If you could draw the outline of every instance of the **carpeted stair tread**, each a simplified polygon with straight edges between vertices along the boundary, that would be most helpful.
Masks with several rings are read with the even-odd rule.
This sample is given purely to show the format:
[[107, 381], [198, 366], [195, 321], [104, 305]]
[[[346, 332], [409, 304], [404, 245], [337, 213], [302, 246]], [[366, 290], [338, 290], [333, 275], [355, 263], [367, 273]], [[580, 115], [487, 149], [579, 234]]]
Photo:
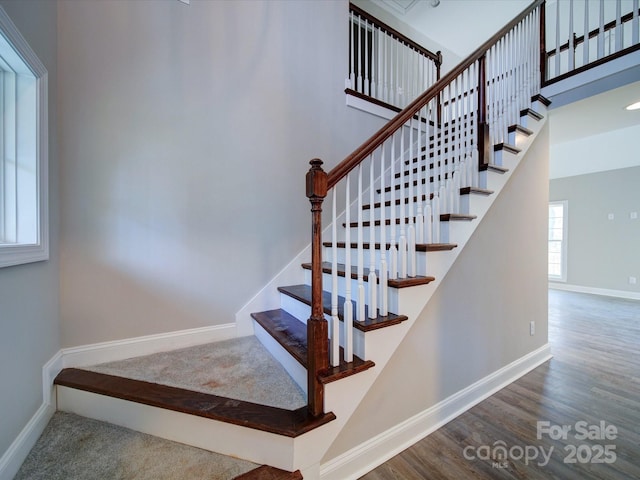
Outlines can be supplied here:
[[263, 465], [255, 469], [235, 477], [233, 480], [303, 480], [303, 477], [300, 471], [290, 472], [265, 465]]
[[[417, 276], [415, 277], [409, 277], [401, 279], [388, 279], [387, 283], [389, 287], [396, 288], [402, 288], [419, 285], [427, 284], [435, 280], [435, 277], [431, 276]], [[323, 273], [332, 274], [332, 266], [331, 262], [323, 262], [322, 267]], [[339, 263], [337, 266], [338, 276], [345, 277], [345, 265]], [[358, 273], [357, 266], [353, 265], [351, 268], [351, 279], [358, 280]], [[363, 268], [363, 280], [367, 283], [369, 276], [369, 268]], [[303, 263], [301, 268], [308, 270], [312, 269], [311, 263]], [[378, 271], [376, 269], [377, 283], [380, 281], [380, 276]]]
[[[378, 316], [372, 319], [368, 318], [368, 307], [365, 307], [365, 314], [366, 318], [363, 322], [354, 320], [354, 328], [365, 332], [398, 324], [408, 319], [408, 316], [390, 313], [386, 316]], [[278, 291], [310, 306], [311, 304], [311, 288], [309, 285], [295, 285], [278, 287]], [[323, 310], [326, 314], [331, 315], [331, 293], [323, 290]], [[338, 317], [343, 320], [343, 313], [344, 297], [338, 296]], [[355, 313], [356, 306], [354, 301], [354, 318], [356, 318]]]
[[[284, 310], [279, 309], [250, 314], [254, 319], [259, 324], [303, 366], [307, 368], [307, 326], [302, 322]], [[373, 367], [374, 363], [355, 356], [352, 362], [346, 362], [344, 358], [344, 350], [340, 348], [340, 365], [319, 373], [320, 379], [324, 384], [355, 374]]]
[[[422, 243], [420, 244], [416, 244], [416, 251], [420, 252], [424, 252], [445, 251], [452, 250], [457, 247], [457, 244], [447, 243], [436, 243], [426, 244]], [[371, 244], [368, 242], [363, 242], [363, 249], [367, 250], [371, 248]], [[337, 242], [337, 248], [345, 248], [346, 244], [345, 242]], [[332, 247], [332, 243], [329, 241], [323, 243], [323, 247]], [[374, 250], [380, 250], [380, 243], [374, 243]], [[357, 248], [357, 243], [353, 242], [350, 244], [352, 249]], [[389, 249], [391, 245], [390, 243], [386, 243], [386, 249]]]
[[334, 413], [328, 413], [316, 418], [311, 416], [306, 406], [295, 410], [289, 410], [185, 389], [73, 368], [67, 368], [62, 370], [54, 380], [54, 384], [147, 405], [255, 429], [289, 437], [296, 437], [335, 419]]

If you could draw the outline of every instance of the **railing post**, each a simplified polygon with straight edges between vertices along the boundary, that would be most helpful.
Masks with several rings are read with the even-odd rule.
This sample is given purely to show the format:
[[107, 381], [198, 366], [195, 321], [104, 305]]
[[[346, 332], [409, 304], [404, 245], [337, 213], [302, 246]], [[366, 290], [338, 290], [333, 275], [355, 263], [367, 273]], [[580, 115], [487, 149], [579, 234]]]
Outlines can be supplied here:
[[328, 178], [321, 166], [323, 162], [317, 158], [310, 161], [311, 167], [306, 176], [306, 195], [311, 202], [312, 222], [312, 296], [311, 315], [307, 323], [307, 333], [308, 407], [312, 416], [320, 416], [323, 412], [324, 395], [323, 386], [318, 379], [318, 372], [329, 368], [328, 345], [328, 325], [324, 317], [322, 298], [322, 245], [321, 241], [322, 221], [322, 204], [327, 192]]
[[477, 123], [478, 129], [477, 138], [479, 161], [479, 166], [485, 165], [489, 163], [491, 157], [489, 125], [487, 123], [487, 111], [486, 78], [486, 52], [478, 60], [479, 65], [478, 72], [478, 118]]

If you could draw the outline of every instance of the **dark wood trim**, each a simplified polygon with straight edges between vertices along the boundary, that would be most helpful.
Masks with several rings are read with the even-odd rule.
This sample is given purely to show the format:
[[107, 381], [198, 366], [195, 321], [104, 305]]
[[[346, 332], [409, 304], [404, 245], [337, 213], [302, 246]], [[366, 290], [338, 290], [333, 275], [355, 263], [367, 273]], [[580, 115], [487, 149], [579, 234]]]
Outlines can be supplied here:
[[539, 57], [540, 79], [540, 85], [544, 85], [547, 77], [546, 71], [547, 67], [546, 44], [546, 2], [543, 2], [540, 7], [539, 23], [538, 27], [539, 35]]
[[322, 161], [317, 158], [310, 161], [311, 167], [306, 176], [306, 194], [311, 203], [312, 221], [312, 290], [312, 296], [311, 315], [307, 323], [307, 339], [308, 345], [307, 352], [308, 388], [307, 393], [309, 413], [313, 416], [318, 417], [324, 413], [324, 388], [317, 376], [318, 372], [325, 370], [329, 367], [328, 344], [328, 325], [322, 310], [322, 271], [321, 267], [322, 259], [322, 204], [327, 192], [327, 175], [321, 167]]
[[[366, 319], [363, 321], [354, 321], [354, 327], [361, 331], [366, 332], [398, 324], [408, 319], [406, 315], [399, 315], [391, 312], [386, 316], [378, 316], [372, 319], [368, 317], [368, 307], [365, 307], [365, 313]], [[308, 305], [311, 305], [311, 288], [307, 285], [293, 285], [291, 286], [278, 287], [278, 291]], [[327, 315], [331, 315], [331, 293], [325, 291], [323, 294], [323, 310]], [[338, 296], [338, 318], [343, 321], [343, 313], [344, 297]], [[353, 318], [356, 318], [355, 310], [357, 307], [354, 302], [353, 308], [354, 312]]]
[[265, 465], [263, 465], [255, 469], [235, 477], [233, 480], [303, 480], [303, 476], [299, 470], [292, 472], [290, 472]]
[[501, 38], [523, 19], [544, 2], [544, 0], [536, 0], [489, 39], [481, 45], [468, 57], [450, 71], [402, 110], [398, 115], [379, 130], [359, 147], [331, 170], [328, 174], [328, 189], [332, 188], [355, 167], [377, 149], [386, 140], [390, 137], [413, 117], [417, 111], [423, 107], [430, 101], [438, 96], [442, 89], [449, 84], [471, 65], [478, 60], [495, 42]]
[[640, 43], [639, 43], [610, 55], [597, 60], [560, 75], [548, 80], [543, 81], [542, 86], [547, 86], [571, 77], [607, 63], [610, 61], [617, 59], [634, 52], [640, 50]]
[[503, 151], [516, 155], [521, 152], [521, 150], [515, 146], [504, 143], [495, 144], [493, 148], [494, 152]]
[[[457, 244], [445, 243], [437, 243], [427, 244], [421, 243], [423, 244], [416, 244], [416, 251], [422, 252], [439, 251], [446, 251], [451, 250], [457, 247]], [[363, 242], [363, 249], [367, 250], [371, 248], [371, 244], [368, 242]], [[346, 243], [344, 242], [337, 242], [337, 248], [346, 248]], [[376, 243], [372, 246], [376, 250], [380, 250], [382, 244]], [[462, 190], [470, 189], [477, 190], [484, 190], [472, 187], [464, 187], [460, 190], [463, 195]], [[332, 247], [332, 242], [324, 242], [323, 247]], [[351, 243], [350, 245], [353, 249], [357, 248], [357, 243]], [[386, 242], [385, 248], [388, 250], [392, 244]], [[489, 194], [494, 192], [487, 190], [485, 190]]]
[[430, 51], [383, 22], [364, 10], [351, 3], [349, 5], [349, 9], [357, 15], [373, 24], [381, 30], [392, 36], [419, 53], [433, 60], [438, 69], [442, 62], [442, 57], [440, 52], [434, 53]]
[[[399, 279], [387, 279], [388, 286], [394, 288], [402, 288], [419, 285], [427, 284], [435, 280], [435, 277], [429, 276], [418, 276]], [[330, 274], [332, 273], [332, 264], [329, 262], [323, 262], [323, 266], [322, 269], [323, 273]], [[342, 277], [346, 277], [345, 264], [338, 264], [338, 276]], [[357, 280], [358, 278], [357, 266], [352, 266], [350, 275], [351, 279]], [[363, 280], [368, 283], [369, 273], [369, 268], [363, 268]], [[311, 269], [311, 263], [303, 263], [302, 268], [307, 270]], [[378, 271], [376, 271], [377, 279], [377, 283], [379, 283], [380, 275]]]
[[[255, 321], [260, 325], [297, 361], [306, 369], [307, 365], [307, 349], [306, 326], [296, 318], [282, 309], [268, 311], [251, 314]], [[323, 385], [361, 372], [375, 366], [374, 362], [364, 360], [354, 355], [353, 362], [345, 362], [344, 352], [341, 348], [339, 365], [335, 367], [330, 366], [317, 374], [319, 380]]]
[[289, 437], [296, 437], [335, 419], [335, 415], [331, 412], [321, 416], [311, 416], [306, 406], [296, 410], [288, 410], [179, 388], [73, 368], [62, 369], [54, 381], [54, 384], [142, 404], [242, 426]]

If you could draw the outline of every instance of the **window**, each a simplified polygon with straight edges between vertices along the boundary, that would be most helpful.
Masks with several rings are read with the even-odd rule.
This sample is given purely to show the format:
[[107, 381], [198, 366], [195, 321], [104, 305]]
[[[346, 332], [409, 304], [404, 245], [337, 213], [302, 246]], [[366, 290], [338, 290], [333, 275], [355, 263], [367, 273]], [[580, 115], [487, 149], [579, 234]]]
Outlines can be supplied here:
[[566, 281], [566, 258], [567, 222], [567, 201], [549, 202], [548, 252], [548, 274], [550, 280], [562, 281]]
[[5, 12], [0, 7], [0, 267], [32, 262], [48, 259], [47, 156], [48, 150], [47, 71]]

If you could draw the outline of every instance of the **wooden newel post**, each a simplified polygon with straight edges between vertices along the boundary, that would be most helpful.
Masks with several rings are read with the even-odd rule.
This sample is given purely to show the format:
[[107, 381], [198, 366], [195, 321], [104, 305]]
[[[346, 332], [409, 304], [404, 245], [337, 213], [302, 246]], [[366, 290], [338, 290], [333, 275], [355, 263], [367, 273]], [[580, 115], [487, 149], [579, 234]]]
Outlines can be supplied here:
[[478, 119], [477, 124], [478, 128], [477, 137], [479, 161], [480, 166], [488, 164], [491, 160], [490, 137], [489, 126], [487, 122], [486, 69], [486, 52], [478, 61], [479, 65], [478, 72]]
[[311, 167], [306, 176], [306, 194], [311, 203], [312, 221], [312, 296], [311, 315], [307, 323], [308, 371], [308, 407], [312, 415], [317, 416], [323, 414], [324, 404], [323, 386], [318, 379], [318, 372], [329, 368], [328, 343], [328, 324], [324, 317], [322, 298], [322, 246], [321, 242], [322, 220], [322, 203], [327, 194], [328, 178], [327, 174], [321, 167], [323, 162], [317, 158], [310, 161]]

